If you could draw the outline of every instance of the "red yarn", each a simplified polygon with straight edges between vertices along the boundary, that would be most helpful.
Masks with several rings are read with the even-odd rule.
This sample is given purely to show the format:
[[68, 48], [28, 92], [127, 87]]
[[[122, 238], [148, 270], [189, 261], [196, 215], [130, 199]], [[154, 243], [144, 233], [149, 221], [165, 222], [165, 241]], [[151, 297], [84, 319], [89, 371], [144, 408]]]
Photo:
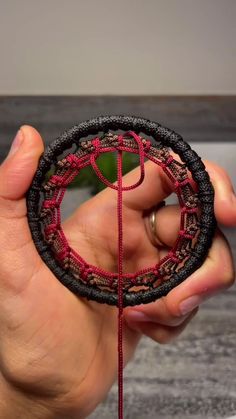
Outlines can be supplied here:
[[117, 170], [118, 182], [118, 195], [117, 206], [118, 228], [118, 311], [119, 309], [118, 316], [118, 388], [119, 404], [118, 415], [119, 419], [123, 419], [123, 249], [123, 238], [122, 207], [122, 152], [120, 149], [118, 152]]
[[[122, 153], [123, 137], [121, 134], [118, 138], [119, 150], [118, 148], [117, 169], [117, 185], [111, 184], [102, 174], [98, 168], [95, 161], [99, 154], [99, 148], [100, 144], [99, 139], [95, 138], [92, 142], [95, 147], [95, 153], [90, 156], [91, 164], [100, 180], [108, 186], [117, 191], [117, 210], [118, 232], [118, 392], [119, 402], [118, 415], [119, 419], [123, 419], [123, 346], [123, 255], [124, 251], [123, 246], [123, 230], [122, 195], [123, 191], [126, 191], [134, 189], [142, 183], [144, 178], [144, 151], [142, 142], [139, 136], [133, 132], [127, 133], [132, 136], [138, 145], [140, 162], [140, 178], [135, 184], [128, 186], [123, 186], [122, 181]], [[98, 267], [98, 272], [101, 272]], [[125, 149], [127, 152], [127, 147]]]

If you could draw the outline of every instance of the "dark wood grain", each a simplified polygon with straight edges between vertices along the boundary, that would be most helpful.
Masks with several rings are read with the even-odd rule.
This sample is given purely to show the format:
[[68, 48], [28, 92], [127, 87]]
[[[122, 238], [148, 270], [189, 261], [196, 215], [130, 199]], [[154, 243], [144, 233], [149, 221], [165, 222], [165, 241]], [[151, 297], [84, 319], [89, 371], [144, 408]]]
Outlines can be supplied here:
[[0, 99], [0, 160], [4, 159], [11, 140], [19, 126], [23, 124], [30, 124], [36, 127], [42, 134], [47, 144], [66, 129], [81, 121], [95, 116], [109, 114], [130, 114], [145, 117], [159, 122], [179, 132], [186, 141], [235, 141], [236, 135], [236, 96], [164, 96], [62, 96], [28, 96], [2, 97]]

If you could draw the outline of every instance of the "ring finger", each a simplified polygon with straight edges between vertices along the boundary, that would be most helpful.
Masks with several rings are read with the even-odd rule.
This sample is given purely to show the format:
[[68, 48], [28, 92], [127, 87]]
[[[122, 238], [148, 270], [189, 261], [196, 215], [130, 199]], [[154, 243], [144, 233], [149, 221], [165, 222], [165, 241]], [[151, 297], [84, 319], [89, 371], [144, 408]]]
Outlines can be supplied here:
[[[234, 267], [231, 252], [227, 241], [222, 233], [218, 230], [214, 238], [213, 243], [206, 260], [202, 266], [191, 275], [182, 283], [171, 291], [166, 297], [153, 303], [133, 308], [127, 309], [125, 315], [129, 325], [133, 324], [138, 330], [142, 329], [143, 333], [150, 335], [150, 327], [145, 328], [151, 323], [153, 328], [155, 323], [171, 327], [179, 325], [186, 320], [189, 314], [205, 300], [221, 290], [227, 288], [233, 284], [234, 280]], [[141, 321], [141, 315], [145, 316], [145, 320]]]
[[[152, 244], [156, 243], [156, 246], [168, 247], [172, 247], [177, 239], [180, 226], [180, 207], [177, 205], [170, 205], [166, 206], [159, 207], [155, 212], [155, 217], [153, 217], [153, 213], [149, 213], [144, 215], [144, 221], [147, 234]], [[156, 223], [153, 227], [153, 220]]]

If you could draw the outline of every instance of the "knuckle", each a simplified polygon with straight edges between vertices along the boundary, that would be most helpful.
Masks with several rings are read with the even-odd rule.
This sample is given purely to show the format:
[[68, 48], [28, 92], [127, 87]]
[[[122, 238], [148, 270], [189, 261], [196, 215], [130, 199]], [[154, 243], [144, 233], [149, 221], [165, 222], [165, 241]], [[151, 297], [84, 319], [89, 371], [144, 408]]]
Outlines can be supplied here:
[[151, 336], [149, 335], [152, 339], [158, 343], [163, 345], [168, 344], [172, 342], [176, 339], [177, 339], [180, 334], [184, 331], [192, 319], [197, 314], [198, 310], [198, 308], [197, 308], [189, 315], [185, 319], [181, 324], [174, 327], [168, 326], [158, 326]]
[[227, 286], [225, 287], [230, 287], [234, 284], [235, 280], [235, 273], [234, 269], [225, 269], [222, 274], [221, 279], [223, 284]]
[[169, 320], [168, 325], [168, 326], [175, 327], [181, 326], [185, 321], [188, 317], [188, 314], [179, 316], [175, 315], [172, 315], [172, 318]]
[[215, 246], [217, 243], [217, 259], [211, 259], [212, 270], [219, 279], [219, 281], [224, 287], [228, 287], [232, 286], [235, 280], [235, 271], [232, 252], [230, 244], [227, 238], [223, 232], [219, 229], [217, 229], [216, 233]]
[[9, 220], [14, 219], [18, 220], [26, 217], [27, 210], [26, 207], [26, 201], [23, 199], [19, 200], [15, 200], [7, 198], [2, 195], [0, 195], [0, 211], [1, 215], [0, 219], [4, 220], [2, 221]]
[[177, 335], [176, 336], [176, 332], [175, 328], [161, 327], [162, 328], [158, 328], [158, 329], [154, 335], [153, 338], [156, 342], [162, 345], [165, 345], [173, 341]]

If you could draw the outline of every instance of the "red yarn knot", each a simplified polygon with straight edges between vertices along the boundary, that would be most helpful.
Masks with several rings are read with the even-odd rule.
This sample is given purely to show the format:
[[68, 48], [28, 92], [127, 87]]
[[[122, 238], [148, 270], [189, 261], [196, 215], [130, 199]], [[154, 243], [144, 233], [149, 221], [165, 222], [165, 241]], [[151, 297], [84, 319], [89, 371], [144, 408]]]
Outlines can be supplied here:
[[50, 181], [48, 181], [54, 185], [59, 186], [64, 186], [64, 182], [63, 184], [64, 178], [62, 177], [57, 175], [53, 175], [50, 179]]
[[66, 159], [69, 163], [72, 168], [78, 168], [80, 163], [80, 159], [75, 155], [73, 154], [69, 154], [66, 158]]
[[195, 208], [188, 208], [185, 206], [184, 205], [181, 209], [181, 212], [184, 213], [188, 213], [193, 214], [191, 213], [196, 213], [198, 212], [198, 208], [197, 207]]
[[[117, 185], [113, 184], [107, 179], [105, 177], [101, 172], [96, 163], [96, 158], [97, 158], [100, 151], [100, 142], [98, 138], [93, 139], [92, 141], [95, 148], [95, 152], [92, 153], [90, 157], [90, 162], [95, 172], [100, 180], [107, 186], [118, 191], [119, 187], [119, 178], [117, 181]], [[122, 186], [121, 189], [122, 191], [126, 191], [134, 189], [142, 183], [144, 178], [144, 161], [145, 155], [141, 138], [134, 132], [130, 131], [125, 134], [126, 135], [131, 135], [137, 143], [138, 144], [140, 161], [140, 177], [138, 181], [132, 185], [126, 186]], [[124, 151], [125, 151], [125, 147], [121, 146], [123, 142], [123, 135], [119, 135], [121, 136], [118, 136], [118, 143], [117, 150], [118, 148], [118, 153]]]
[[82, 266], [81, 266], [80, 270], [80, 274], [83, 279], [87, 279], [88, 274], [93, 271], [91, 269], [88, 265], [84, 265]]
[[144, 151], [147, 152], [150, 150], [151, 145], [151, 141], [146, 139], [143, 139], [142, 142]]
[[123, 135], [119, 135], [117, 140], [118, 142], [118, 147], [117, 147], [118, 149], [121, 145], [121, 148], [124, 144], [124, 140]]
[[166, 166], [170, 165], [170, 163], [174, 160], [173, 156], [170, 155], [167, 160], [165, 164]]
[[193, 236], [189, 234], [184, 230], [180, 230], [179, 233], [179, 235], [187, 239], [193, 239], [194, 236]]
[[84, 268], [83, 274], [85, 279], [89, 277], [89, 276], [93, 271], [91, 267], [87, 266]]
[[50, 199], [52, 200], [46, 199], [48, 200], [44, 200], [42, 204], [42, 208], [58, 208], [60, 206], [59, 202], [55, 199]]
[[65, 260], [65, 258], [67, 258], [70, 252], [70, 248], [69, 247], [65, 247], [67, 248], [63, 248], [61, 251], [60, 250], [57, 254], [58, 259], [61, 261]]
[[96, 138], [92, 139], [92, 142], [91, 140], [93, 147], [94, 145], [94, 149], [95, 149], [93, 153], [95, 157], [95, 159], [99, 156], [101, 147], [100, 140], [97, 136]]
[[180, 186], [184, 186], [188, 184], [189, 184], [189, 179], [187, 178], [179, 182]]
[[182, 181], [175, 181], [174, 184], [175, 188], [177, 189], [183, 186], [184, 186], [189, 183], [189, 179], [186, 179]]
[[169, 166], [172, 161], [174, 160], [173, 156], [170, 155], [166, 161], [164, 161], [158, 162], [158, 165], [162, 167], [164, 169], [168, 166]]
[[47, 236], [48, 235], [55, 232], [55, 231], [60, 229], [60, 225], [56, 223], [53, 223], [48, 225], [44, 228], [44, 232]]
[[179, 263], [180, 261], [175, 254], [175, 252], [174, 254], [171, 250], [168, 254], [168, 257], [172, 259], [170, 260], [172, 260], [176, 263]]
[[158, 162], [158, 165], [163, 169], [167, 168], [166, 167], [166, 163], [164, 162]]

